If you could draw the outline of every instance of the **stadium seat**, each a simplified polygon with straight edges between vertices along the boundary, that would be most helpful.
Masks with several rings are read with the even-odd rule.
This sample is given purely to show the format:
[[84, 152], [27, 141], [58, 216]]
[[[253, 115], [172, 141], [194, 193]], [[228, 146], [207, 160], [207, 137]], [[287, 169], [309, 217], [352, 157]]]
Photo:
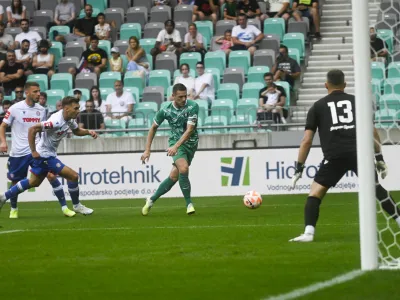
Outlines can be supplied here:
[[79, 58], [74, 56], [73, 57], [69, 57], [65, 56], [67, 57], [61, 57], [59, 62], [58, 65], [58, 72], [63, 73], [67, 73], [70, 67], [71, 68], [75, 68], [77, 67], [79, 62]]
[[269, 67], [265, 66], [253, 66], [249, 68], [247, 82], [255, 82], [264, 83], [264, 74], [270, 71]]
[[208, 52], [206, 53], [204, 63], [205, 61], [205, 67], [208, 68], [218, 68], [221, 74], [223, 73], [226, 66], [226, 55], [223, 51], [219, 50], [218, 51]]
[[76, 57], [79, 59], [80, 59], [82, 54], [85, 50], [86, 49], [86, 45], [84, 41], [71, 41], [73, 42], [68, 42], [65, 47], [65, 56], [70, 57]]
[[[99, 13], [104, 11], [105, 10], [101, 10], [95, 7], [93, 7], [92, 17], [97, 17], [97, 16]], [[81, 11], [80, 9], [79, 16], [80, 19], [85, 17], [85, 12], [83, 8]], [[94, 0], [96, 1], [98, 0]]]
[[[126, 127], [125, 123], [123, 122], [119, 119], [107, 119], [105, 125], [107, 129], [125, 129]], [[120, 137], [124, 135], [126, 133], [123, 131], [116, 131], [118, 132], [113, 132], [112, 131], [111, 136], [116, 137]]]
[[295, 60], [296, 60], [296, 61], [299, 65], [300, 67], [301, 62], [299, 50], [294, 48], [289, 48], [288, 51], [289, 57]]
[[175, 53], [168, 52], [159, 53], [156, 57], [154, 69], [157, 70], [169, 70], [171, 74], [177, 69], [177, 57]]
[[71, 74], [69, 73], [55, 73], [51, 78], [50, 85], [51, 89], [57, 89], [62, 90], [67, 94], [69, 90], [73, 88], [73, 78]]
[[308, 31], [309, 24], [305, 21], [292, 21], [292, 23], [289, 19], [288, 31], [286, 32], [291, 33], [302, 33], [306, 40], [307, 39]]
[[158, 5], [160, 6], [155, 6], [151, 8], [150, 13], [150, 22], [163, 22], [163, 23], [167, 20], [171, 19], [171, 15], [172, 15], [171, 11], [171, 7], [170, 7], [166, 5]]
[[249, 25], [252, 25], [259, 29], [261, 32], [261, 23], [259, 19], [255, 18], [250, 19], [250, 17], [247, 21], [248, 26]]
[[154, 48], [156, 41], [156, 39], [154, 38], [146, 38], [144, 39], [140, 39], [139, 44], [140, 42], [140, 46], [144, 49], [147, 54], [150, 54], [151, 49]]
[[149, 79], [149, 86], [162, 86], [166, 94], [168, 88], [171, 84], [171, 72], [167, 70], [154, 70], [150, 72]]
[[7, 27], [4, 29], [4, 33], [7, 34], [11, 35], [15, 41], [15, 39], [16, 35], [22, 32], [22, 29], [19, 27]]
[[216, 31], [215, 35], [218, 36], [223, 36], [226, 30], [232, 30], [235, 25], [236, 27], [236, 21], [232, 20], [219, 20], [216, 25]]
[[109, 7], [115, 8], [119, 8], [123, 9], [124, 12], [128, 10], [128, 7], [129, 9], [131, 5], [131, 1], [125, 0], [109, 0]]
[[239, 116], [243, 116], [246, 118], [251, 118], [252, 120], [256, 120], [257, 112], [259, 106], [259, 102], [258, 97], [256, 98], [244, 99], [244, 98], [239, 100], [237, 106], [236, 115]]
[[158, 110], [158, 105], [156, 102], [152, 102], [150, 101], [148, 102], [142, 102], [135, 104], [134, 108], [135, 112], [135, 117], [137, 118], [141, 118], [145, 120], [153, 120], [155, 115]]
[[53, 32], [56, 31], [58, 32], [58, 35], [60, 35], [64, 36], [70, 33], [70, 28], [67, 26], [51, 26], [49, 32], [49, 37], [50, 41], [54, 42], [54, 36]]
[[141, 37], [141, 25], [138, 23], [124, 23], [126, 24], [122, 24], [120, 30], [120, 39], [123, 40], [129, 40], [130, 37], [134, 36], [138, 38], [139, 40]]
[[239, 90], [241, 90], [245, 81], [245, 76], [244, 72], [242, 68], [226, 68], [224, 72], [223, 79], [223, 83], [234, 83], [238, 84], [239, 88]]
[[265, 35], [272, 34], [279, 36], [280, 40], [282, 40], [284, 36], [285, 32], [285, 20], [284, 20], [281, 18], [269, 18], [264, 21], [264, 28], [263, 32]]
[[300, 54], [300, 57], [301, 61], [304, 61], [305, 55], [305, 38], [303, 34], [301, 33], [287, 33], [286, 35], [285, 33], [283, 40], [283, 44], [289, 48], [294, 48], [298, 50]]
[[128, 50], [129, 45], [129, 41], [127, 40], [117, 40], [114, 42], [114, 46], [119, 48], [119, 50], [121, 54], [126, 53], [127, 48]]
[[60, 100], [65, 97], [65, 92], [62, 90], [46, 90], [47, 98], [47, 104], [49, 105], [56, 106], [56, 102]]
[[55, 11], [55, 7], [56, 7], [58, 3], [56, 1], [52, 0], [41, 0], [40, 3], [40, 8], [44, 10], [48, 10]]
[[109, 57], [111, 54], [111, 42], [108, 40], [100, 40], [98, 46], [98, 47], [106, 52]]
[[384, 94], [400, 94], [400, 78], [391, 78], [393, 79], [388, 79], [384, 80]]
[[[209, 42], [210, 42], [213, 35], [213, 23], [210, 21], [196, 21], [195, 23], [197, 27], [198, 33], [202, 34], [207, 40]], [[210, 44], [206, 45], [209, 46], [209, 45]]]
[[262, 83], [253, 83], [247, 82], [249, 83], [245, 83], [242, 90], [242, 98], [259, 98], [259, 94], [260, 90], [264, 88], [266, 84]]
[[[198, 99], [200, 100], [196, 100], [196, 102], [199, 106], [199, 120], [200, 120], [204, 121], [208, 115], [209, 114], [208, 101], [206, 100], [202, 100]], [[202, 126], [203, 124], [202, 122], [198, 122], [199, 126]]]
[[102, 12], [107, 8], [107, 2], [102, 0], [85, 0], [85, 4], [91, 4], [93, 8], [94, 9], [92, 10], [97, 9]]
[[47, 90], [49, 89], [48, 84], [48, 79], [47, 75], [41, 74], [31, 74], [33, 75], [29, 75], [27, 79], [27, 82], [36, 82], [39, 84], [41, 92], [42, 91]]
[[373, 79], [377, 79], [381, 80], [382, 84], [385, 77], [385, 64], [382, 62], [371, 62], [372, 76]]
[[127, 10], [126, 21], [128, 23], [139, 23], [141, 26], [143, 28], [147, 22], [148, 10], [146, 7], [131, 7]]
[[249, 67], [250, 67], [251, 63], [250, 56], [250, 52], [245, 50], [242, 50], [238, 51], [231, 51], [229, 55], [229, 67], [232, 68], [236, 67], [244, 69], [243, 70], [245, 75], [247, 75]]
[[133, 0], [133, 6], [140, 6], [148, 8], [146, 9], [149, 10], [150, 10], [152, 6], [153, 2], [148, 0]]
[[[130, 120], [128, 124], [128, 129], [142, 129], [144, 130], [136, 131], [128, 131], [128, 135], [131, 136], [146, 136], [148, 131], [148, 123], [146, 119], [143, 117], [138, 116], [140, 115], [136, 115], [136, 118]], [[135, 109], [136, 111], [136, 106]]]
[[115, 23], [116, 28], [120, 28], [122, 23], [124, 22], [124, 16], [125, 14], [123, 9], [121, 8], [116, 7], [112, 7], [104, 10], [104, 12], [107, 22], [109, 22], [114, 21]]
[[138, 88], [134, 87], [124, 86], [123, 90], [127, 92], [130, 92], [132, 95], [136, 103], [138, 103], [140, 98], [139, 96], [139, 92]]
[[[253, 123], [253, 119], [251, 119], [251, 117], [243, 115], [239, 115], [237, 116], [233, 116], [231, 119], [230, 124], [231, 126], [236, 125], [250, 125]], [[253, 131], [254, 130], [250, 127], [246, 128], [229, 128], [229, 133], [236, 134], [245, 133], [249, 133]]]
[[43, 26], [31, 26], [30, 29], [31, 31], [35, 31], [40, 35], [42, 39], [46, 39], [47, 37], [47, 28]]
[[239, 88], [238, 84], [232, 83], [222, 83], [219, 87], [217, 91], [217, 99], [230, 99], [234, 102], [233, 103], [234, 108], [236, 108], [239, 97]]
[[148, 39], [148, 38], [152, 38], [156, 39], [159, 33], [163, 28], [164, 30], [164, 23], [160, 22], [151, 22], [153, 23], [149, 23], [145, 24], [144, 29], [143, 38]]
[[204, 122], [204, 130], [203, 130], [205, 134], [223, 134], [227, 133], [227, 128], [212, 128], [215, 126], [227, 126], [228, 122], [225, 116], [207, 116]]
[[191, 5], [179, 5], [174, 8], [174, 21], [177, 22], [187, 22], [188, 24], [192, 22], [193, 8], [193, 6]]
[[104, 88], [100, 87], [100, 91], [101, 99], [102, 99], [106, 100], [109, 94], [113, 93], [114, 91], [114, 89], [109, 87]]
[[196, 71], [196, 66], [197, 62], [202, 61], [201, 54], [197, 52], [192, 52], [190, 53], [182, 53], [180, 57], [180, 65], [184, 64], [182, 63], [186, 63], [189, 65], [190, 69]]
[[395, 61], [397, 62], [391, 62], [388, 66], [388, 78], [400, 78], [400, 61]]
[[262, 40], [261, 40], [259, 45], [259, 49], [270, 49], [275, 51], [275, 53], [277, 53], [279, 52], [280, 42], [280, 37], [276, 35], [270, 34], [267, 35], [266, 34]]
[[220, 70], [216, 68], [206, 68], [205, 71], [205, 73], [211, 73], [213, 75], [215, 90], [218, 90], [219, 86], [220, 86], [221, 76]]
[[81, 99], [83, 101], [88, 101], [86, 100], [90, 99], [90, 90], [86, 88], [74, 88], [76, 89], [72, 89], [68, 91], [68, 96], [74, 96], [74, 91], [76, 90], [80, 90], [82, 94]]
[[140, 97], [141, 96], [142, 96], [145, 85], [145, 80], [143, 77], [139, 76], [134, 72], [129, 72], [129, 71], [125, 73], [124, 80], [124, 86], [136, 87], [138, 89]]
[[97, 75], [94, 73], [79, 73], [76, 75], [75, 82], [75, 87], [78, 88], [84, 88], [91, 89], [93, 85], [94, 86], [97, 86]]
[[392, 109], [396, 111], [399, 111], [400, 109], [400, 95], [398, 94], [386, 94], [380, 97], [379, 108], [380, 110], [387, 109]]
[[274, 50], [268, 49], [263, 49], [259, 50], [256, 50], [254, 54], [253, 61], [253, 66], [266, 66], [271, 69], [272, 69], [273, 66], [275, 62], [275, 55], [276, 57]]
[[225, 116], [227, 120], [227, 121], [229, 125], [231, 117], [234, 115], [234, 104], [232, 100], [228, 99], [218, 99], [213, 101], [211, 109], [211, 116]]
[[63, 55], [63, 46], [61, 42], [57, 42], [53, 41], [51, 43], [52, 45], [50, 49], [49, 48], [49, 53], [53, 54], [54, 56], [54, 64], [56, 70], [57, 68], [60, 60]]
[[285, 91], [286, 95], [286, 99], [285, 106], [287, 109], [290, 105], [291, 101], [290, 86], [288, 82], [284, 81], [275, 81], [277, 82], [273, 82], [278, 86], [281, 86]]
[[114, 88], [114, 85], [115, 81], [120, 80], [122, 80], [120, 72], [104, 72], [100, 74], [99, 83], [100, 88]]
[[388, 51], [391, 53], [393, 53], [394, 34], [392, 29], [378, 29], [377, 32], [377, 37], [381, 39], [385, 42], [386, 42], [388, 47]]
[[160, 86], [149, 86], [144, 89], [144, 90], [142, 98], [142, 102], [156, 102], [158, 105], [159, 106], [164, 102], [165, 92], [164, 93], [164, 88]]
[[383, 108], [378, 110], [375, 112], [375, 121], [379, 124], [376, 124], [376, 127], [383, 128], [389, 128], [394, 127], [396, 126], [394, 120], [395, 122], [396, 116], [396, 110], [387, 108]]
[[33, 13], [33, 22], [34, 26], [42, 26], [46, 27], [48, 23], [53, 21], [54, 17], [53, 16], [53, 11], [51, 10], [38, 10]]
[[[188, 28], [189, 26], [187, 22], [183, 22], [181, 21], [179, 22], [175, 22], [175, 29], [177, 29], [180, 33], [182, 41], [183, 42], [184, 42], [184, 38], [187, 32], [188, 32]], [[204, 37], [203, 38], [204, 40]]]
[[377, 79], [373, 79], [371, 80], [372, 90], [373, 94], [376, 94], [380, 95], [381, 93], [381, 80]]

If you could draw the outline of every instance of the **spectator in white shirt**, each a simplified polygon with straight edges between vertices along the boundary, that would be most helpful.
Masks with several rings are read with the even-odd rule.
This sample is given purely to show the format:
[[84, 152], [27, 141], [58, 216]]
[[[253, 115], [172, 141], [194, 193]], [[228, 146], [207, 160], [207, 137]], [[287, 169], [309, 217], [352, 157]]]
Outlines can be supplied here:
[[132, 118], [133, 108], [135, 101], [131, 93], [123, 90], [123, 81], [117, 80], [114, 84], [114, 90], [116, 91], [108, 95], [106, 101], [107, 113], [107, 117], [103, 119], [106, 121], [112, 119], [120, 119], [127, 126], [129, 122]]
[[216, 100], [215, 99], [215, 87], [213, 78], [212, 74], [208, 73], [205, 73], [204, 65], [202, 62], [198, 62], [196, 65], [198, 76], [195, 80], [195, 92], [193, 96], [194, 101], [195, 100], [207, 100], [208, 102], [209, 107], [211, 107], [212, 101]]
[[15, 41], [19, 47], [21, 43], [21, 42], [26, 39], [30, 41], [30, 47], [28, 52], [32, 54], [37, 52], [38, 50], [37, 46], [38, 44], [42, 39], [38, 32], [36, 31], [30, 31], [29, 24], [29, 20], [25, 19], [21, 19], [21, 26], [22, 32], [16, 35], [15, 40]]
[[34, 73], [37, 74], [46, 74], [50, 80], [54, 72], [54, 55], [48, 52], [50, 47], [48, 40], [41, 40], [39, 44], [39, 52], [33, 57], [32, 66], [34, 69]]
[[252, 25], [247, 25], [247, 16], [244, 14], [239, 14], [238, 19], [238, 25], [233, 27], [232, 34], [232, 39], [234, 46], [230, 50], [248, 50], [252, 57], [257, 49], [255, 44], [260, 41], [264, 38], [264, 34], [256, 27]]
[[[75, 23], [76, 18], [75, 7], [74, 3], [68, 2], [68, 0], [61, 0], [61, 2], [56, 6], [54, 16], [53, 22], [49, 22], [47, 25], [47, 30], [49, 31], [52, 26], [67, 26], [71, 29], [69, 30], [72, 31]], [[54, 35], [57, 37], [58, 33]]]
[[99, 24], [95, 25], [95, 33], [99, 39], [100, 40], [110, 40], [111, 27], [110, 24], [105, 22], [105, 16], [102, 12], [97, 15], [97, 19], [98, 23]]
[[8, 22], [7, 23], [7, 27], [18, 27], [23, 19], [26, 19], [26, 7], [23, 5], [21, 0], [13, 0], [11, 1], [11, 5], [6, 8]]
[[30, 44], [29, 40], [25, 39], [21, 42], [21, 46], [20, 49], [15, 50], [16, 60], [16, 62], [22, 64], [24, 68], [24, 76], [28, 76], [34, 73], [30, 67], [31, 67], [33, 56], [33, 54], [28, 52], [29, 50]]
[[[181, 76], [177, 76], [174, 81], [174, 85], [178, 83], [184, 84], [185, 88], [186, 86], [188, 99], [194, 99], [194, 95], [195, 89], [194, 91], [195, 85], [195, 80], [194, 78], [190, 76], [189, 71], [190, 73], [190, 68], [188, 64], [187, 63], [183, 63], [180, 67]], [[171, 102], [173, 99], [172, 95], [171, 94], [170, 98]]]
[[203, 36], [199, 33], [198, 33], [196, 24], [192, 23], [189, 27], [189, 32], [185, 34], [184, 41], [185, 45], [184, 46], [184, 51], [187, 52], [197, 52], [201, 54], [202, 60], [204, 59], [204, 56], [206, 52], [204, 45]]

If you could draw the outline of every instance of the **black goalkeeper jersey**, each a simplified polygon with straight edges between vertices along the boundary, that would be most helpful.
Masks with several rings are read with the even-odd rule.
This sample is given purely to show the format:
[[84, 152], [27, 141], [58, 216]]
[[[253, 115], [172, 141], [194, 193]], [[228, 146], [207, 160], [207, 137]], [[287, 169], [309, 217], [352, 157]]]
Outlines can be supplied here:
[[306, 130], [311, 130], [315, 132], [318, 130], [320, 138], [321, 146], [324, 156], [324, 158], [328, 160], [336, 158], [346, 157], [350, 155], [356, 155], [356, 131], [355, 108], [355, 96], [339, 91], [335, 91], [314, 103], [307, 115]]

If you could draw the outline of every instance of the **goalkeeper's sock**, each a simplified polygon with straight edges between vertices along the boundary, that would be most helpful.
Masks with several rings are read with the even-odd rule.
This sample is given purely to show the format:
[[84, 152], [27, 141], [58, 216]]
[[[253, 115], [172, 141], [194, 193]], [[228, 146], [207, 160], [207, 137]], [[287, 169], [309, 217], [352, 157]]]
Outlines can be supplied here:
[[186, 202], [186, 205], [188, 205], [192, 203], [191, 198], [191, 185], [189, 179], [188, 174], [179, 174], [179, 184], [183, 195]]
[[319, 214], [319, 208], [321, 203], [321, 199], [314, 197], [308, 196], [304, 211], [305, 217], [305, 233], [308, 234], [314, 234], [315, 230], [315, 227], [318, 220]]
[[376, 184], [376, 196], [378, 200], [379, 200], [382, 207], [399, 225], [400, 227], [400, 211], [393, 199], [388, 191], [383, 188], [380, 184]]
[[159, 186], [155, 193], [149, 198], [154, 202], [158, 199], [163, 195], [165, 194], [175, 185], [176, 181], [173, 180], [169, 177], [167, 177]]
[[17, 206], [18, 196], [13, 196], [15, 197], [11, 197], [10, 200], [11, 208], [13, 209], [17, 209]]
[[51, 185], [53, 189], [54, 194], [57, 198], [61, 206], [62, 207], [66, 207], [67, 205], [64, 192], [63, 187], [58, 179], [57, 178], [54, 180], [49, 182]]
[[6, 191], [4, 195], [6, 199], [10, 199], [27, 190], [31, 187], [29, 183], [29, 179], [24, 179], [20, 181], [15, 185], [13, 186], [7, 191]]
[[67, 186], [68, 186], [68, 190], [72, 201], [73, 205], [77, 205], [80, 203], [79, 198], [79, 186], [78, 182], [74, 182], [68, 181]]

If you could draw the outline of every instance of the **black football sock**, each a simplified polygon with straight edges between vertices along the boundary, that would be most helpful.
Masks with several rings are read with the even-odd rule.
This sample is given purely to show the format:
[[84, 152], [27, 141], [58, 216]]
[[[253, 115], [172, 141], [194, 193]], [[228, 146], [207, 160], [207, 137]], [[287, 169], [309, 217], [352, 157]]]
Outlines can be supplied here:
[[[306, 233], [309, 233], [314, 234], [314, 229], [318, 220], [319, 214], [319, 208], [321, 203], [321, 199], [315, 197], [309, 196], [306, 203], [304, 211], [305, 219]], [[309, 227], [312, 226], [312, 228]]]

